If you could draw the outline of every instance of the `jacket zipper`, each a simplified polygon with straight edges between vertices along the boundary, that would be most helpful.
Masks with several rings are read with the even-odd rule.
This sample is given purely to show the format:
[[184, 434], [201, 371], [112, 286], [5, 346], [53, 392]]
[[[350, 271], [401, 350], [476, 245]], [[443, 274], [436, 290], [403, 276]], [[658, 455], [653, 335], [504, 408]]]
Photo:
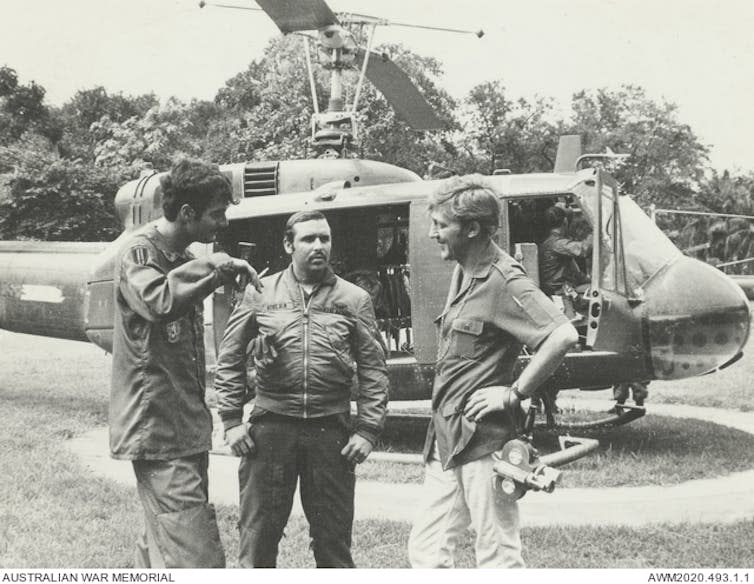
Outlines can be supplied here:
[[302, 302], [304, 306], [303, 322], [304, 332], [303, 360], [304, 372], [303, 389], [304, 387], [303, 402], [304, 418], [308, 418], [308, 397], [309, 363], [310, 330], [309, 323], [309, 309], [315, 290], [310, 294], [308, 301], [304, 302], [305, 296], [303, 287], [299, 286], [300, 292], [302, 296]]

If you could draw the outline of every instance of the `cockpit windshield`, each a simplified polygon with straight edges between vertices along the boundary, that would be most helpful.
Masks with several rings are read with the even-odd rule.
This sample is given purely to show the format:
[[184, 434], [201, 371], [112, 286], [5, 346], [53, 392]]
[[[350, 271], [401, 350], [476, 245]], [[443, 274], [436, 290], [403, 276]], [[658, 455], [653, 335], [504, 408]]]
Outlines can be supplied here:
[[576, 189], [575, 193], [589, 223], [594, 227], [598, 214], [601, 218], [599, 267], [601, 273], [598, 281], [599, 287], [608, 290], [613, 290], [622, 294], [635, 295], [655, 273], [681, 253], [633, 200], [624, 195], [618, 195], [617, 186], [609, 179], [608, 184], [604, 184], [601, 190], [601, 202], [599, 206], [593, 190], [587, 189]]
[[669, 239], [639, 207], [633, 200], [626, 196], [620, 196], [619, 201], [619, 207], [623, 237], [627, 283], [630, 293], [642, 287], [650, 278], [669, 262], [682, 254]]

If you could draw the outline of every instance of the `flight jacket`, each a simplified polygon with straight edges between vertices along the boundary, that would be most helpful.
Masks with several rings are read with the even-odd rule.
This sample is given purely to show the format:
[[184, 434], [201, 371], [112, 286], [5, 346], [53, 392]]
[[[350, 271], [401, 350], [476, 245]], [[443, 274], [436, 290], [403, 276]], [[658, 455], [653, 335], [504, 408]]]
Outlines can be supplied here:
[[260, 334], [276, 349], [276, 359], [253, 360], [256, 371], [254, 408], [298, 418], [313, 418], [349, 412], [354, 373], [359, 380], [356, 394], [357, 412], [354, 431], [374, 444], [383, 428], [388, 396], [388, 382], [384, 349], [376, 324], [372, 302], [367, 292], [355, 285], [338, 277], [329, 269], [322, 282], [317, 285], [307, 300], [290, 266], [285, 270], [263, 279], [262, 293], [248, 289], [230, 317], [219, 350], [214, 385], [218, 399], [218, 412], [227, 430], [241, 423], [243, 406], [247, 398], [247, 345]]
[[113, 335], [113, 361], [109, 418], [111, 455], [117, 459], [172, 459], [207, 451], [211, 448], [212, 419], [205, 402], [205, 369], [203, 299], [223, 282], [222, 269], [232, 260], [227, 254], [219, 253], [196, 259], [187, 251], [173, 252], [156, 228], [151, 227], [133, 238], [120, 253], [115, 269], [115, 317]]

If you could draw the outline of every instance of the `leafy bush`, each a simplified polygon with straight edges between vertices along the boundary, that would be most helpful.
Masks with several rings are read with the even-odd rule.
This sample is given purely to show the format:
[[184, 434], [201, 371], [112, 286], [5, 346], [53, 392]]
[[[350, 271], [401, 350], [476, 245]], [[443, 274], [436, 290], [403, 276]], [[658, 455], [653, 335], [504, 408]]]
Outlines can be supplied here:
[[120, 172], [76, 160], [61, 159], [51, 150], [44, 147], [43, 138], [29, 137], [10, 147], [0, 148], [0, 158], [6, 168], [10, 167], [14, 170], [6, 175], [4, 195], [0, 201], [0, 239], [38, 239], [52, 241], [107, 241], [115, 238], [120, 230], [113, 202], [119, 185], [126, 180]]

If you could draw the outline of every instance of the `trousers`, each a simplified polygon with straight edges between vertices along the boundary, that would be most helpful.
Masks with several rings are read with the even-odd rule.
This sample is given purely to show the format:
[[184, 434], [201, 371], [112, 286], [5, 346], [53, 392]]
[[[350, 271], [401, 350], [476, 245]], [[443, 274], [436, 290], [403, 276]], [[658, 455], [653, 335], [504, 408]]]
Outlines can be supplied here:
[[208, 503], [208, 454], [204, 452], [191, 456], [168, 460], [133, 460], [132, 464], [137, 481], [137, 489], [145, 514], [145, 529], [137, 544], [135, 568], [225, 568], [225, 558], [219, 534], [214, 507]]
[[340, 452], [349, 440], [350, 431], [342, 416], [302, 419], [266, 412], [259, 416], [252, 415], [250, 433], [257, 449], [253, 455], [242, 457], [239, 467], [240, 503], [240, 543], [239, 560], [241, 567], [276, 567], [279, 543], [290, 515], [296, 486], [300, 482], [301, 503], [308, 522], [312, 549], [317, 567], [355, 567], [350, 551], [354, 510], [355, 479], [353, 467]]
[[412, 568], [452, 568], [455, 564], [455, 551], [460, 538], [469, 526], [475, 533], [475, 551], [477, 568], [525, 568], [521, 552], [518, 507], [517, 502], [506, 502], [497, 497], [492, 485], [494, 459], [492, 454], [444, 471], [436, 454], [425, 466], [425, 478], [415, 521], [409, 538], [408, 553]]

